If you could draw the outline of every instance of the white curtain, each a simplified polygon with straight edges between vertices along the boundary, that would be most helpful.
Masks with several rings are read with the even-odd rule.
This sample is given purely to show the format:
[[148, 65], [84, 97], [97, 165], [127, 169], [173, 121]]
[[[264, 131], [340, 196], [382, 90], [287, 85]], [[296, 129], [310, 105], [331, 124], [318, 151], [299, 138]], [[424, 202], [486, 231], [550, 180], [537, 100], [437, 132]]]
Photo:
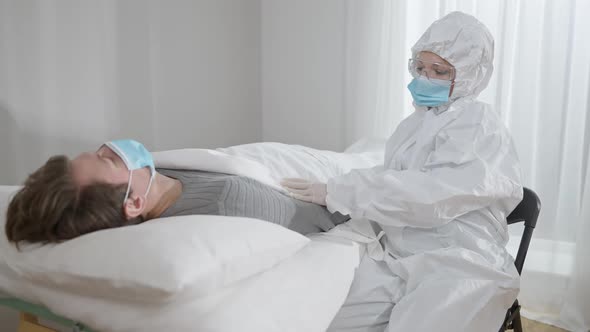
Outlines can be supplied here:
[[[479, 98], [496, 106], [513, 135], [522, 164], [525, 185], [538, 193], [542, 201], [542, 210], [524, 267], [520, 298], [526, 316], [574, 331], [589, 331], [590, 325], [590, 153], [590, 45], [588, 41], [590, 0], [541, 1], [537, 0], [499, 1], [368, 0], [364, 1], [348, 0], [347, 5], [346, 66], [346, 101], [347, 145], [365, 136], [388, 137], [400, 120], [412, 111], [411, 98], [405, 86], [411, 81], [406, 66], [411, 47], [430, 23], [451, 11], [458, 10], [474, 15], [486, 25], [495, 37], [495, 73], [488, 87]], [[516, 252], [521, 229], [511, 225], [510, 251]]]

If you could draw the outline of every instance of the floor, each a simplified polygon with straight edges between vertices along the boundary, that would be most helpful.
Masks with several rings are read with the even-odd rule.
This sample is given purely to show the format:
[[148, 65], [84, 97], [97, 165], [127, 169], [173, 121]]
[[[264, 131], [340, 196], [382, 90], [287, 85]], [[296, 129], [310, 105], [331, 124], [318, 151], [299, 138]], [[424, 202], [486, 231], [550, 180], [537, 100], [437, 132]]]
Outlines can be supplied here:
[[[544, 324], [534, 321], [523, 318], [522, 320], [524, 332], [568, 332], [566, 330], [552, 326]], [[68, 331], [65, 329], [61, 328], [57, 325], [45, 322], [43, 322], [59, 331]], [[16, 330], [16, 328], [9, 330], [12, 331]], [[508, 331], [512, 332], [511, 330]]]
[[524, 332], [565, 332], [566, 330], [552, 326], [543, 324], [535, 321], [529, 320], [523, 318], [522, 320]]
[[[522, 318], [523, 328], [524, 332], [569, 332], [565, 330], [560, 328], [559, 328], [534, 321]], [[61, 328], [57, 325], [46, 322], [43, 322], [48, 325], [60, 331], [66, 332], [70, 330], [68, 330]], [[16, 328], [9, 330], [12, 331], [16, 330]], [[509, 332], [513, 332], [510, 329]]]
[[[524, 332], [570, 332], [563, 329], [548, 325], [535, 321], [529, 320], [523, 317], [522, 320], [523, 328]], [[52, 327], [60, 331], [66, 332], [70, 331], [59, 327], [59, 325], [56, 325], [49, 322], [43, 322], [48, 326]], [[510, 329], [509, 332], [513, 332]], [[14, 330], [9, 330], [12, 331]]]

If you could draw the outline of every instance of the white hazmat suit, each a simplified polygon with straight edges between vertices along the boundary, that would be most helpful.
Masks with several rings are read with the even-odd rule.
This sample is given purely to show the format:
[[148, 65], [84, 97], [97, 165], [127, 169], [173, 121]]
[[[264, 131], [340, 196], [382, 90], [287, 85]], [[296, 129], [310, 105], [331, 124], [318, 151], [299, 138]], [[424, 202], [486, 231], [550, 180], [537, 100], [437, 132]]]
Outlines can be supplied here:
[[486, 27], [473, 17], [459, 12], [454, 12], [433, 23], [412, 48], [413, 57], [423, 50], [435, 53], [453, 65], [456, 70], [455, 85], [449, 103], [433, 108], [420, 107], [400, 124], [387, 143], [384, 165], [369, 169], [359, 169], [328, 181], [326, 202], [329, 210], [351, 215], [351, 221], [336, 228], [333, 233], [351, 237], [367, 244], [364, 254], [345, 304], [332, 323], [329, 331], [498, 331], [506, 311], [515, 300], [519, 286], [519, 277], [511, 257], [504, 249], [508, 239], [506, 217], [523, 198], [519, 164], [510, 136], [499, 117], [488, 105], [474, 100], [488, 83], [493, 69], [493, 39]]

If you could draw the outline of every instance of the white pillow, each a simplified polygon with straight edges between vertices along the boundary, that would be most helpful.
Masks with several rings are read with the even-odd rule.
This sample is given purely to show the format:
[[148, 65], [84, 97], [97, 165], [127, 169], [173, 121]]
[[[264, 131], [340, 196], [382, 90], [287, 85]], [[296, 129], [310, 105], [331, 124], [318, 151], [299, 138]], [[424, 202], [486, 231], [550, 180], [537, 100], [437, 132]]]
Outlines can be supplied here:
[[140, 225], [99, 231], [62, 243], [45, 245], [33, 244], [21, 245], [20, 253], [4, 234], [5, 213], [8, 197], [6, 187], [0, 188], [0, 225], [3, 234], [0, 238], [0, 252], [6, 264], [24, 279], [39, 284], [67, 289], [71, 292], [94, 296], [105, 296], [123, 298], [131, 297], [151, 302], [167, 301], [179, 295], [201, 296], [270, 268], [297, 252], [309, 242], [308, 238], [275, 224], [255, 219], [232, 217], [199, 215], [174, 217], [151, 220]]

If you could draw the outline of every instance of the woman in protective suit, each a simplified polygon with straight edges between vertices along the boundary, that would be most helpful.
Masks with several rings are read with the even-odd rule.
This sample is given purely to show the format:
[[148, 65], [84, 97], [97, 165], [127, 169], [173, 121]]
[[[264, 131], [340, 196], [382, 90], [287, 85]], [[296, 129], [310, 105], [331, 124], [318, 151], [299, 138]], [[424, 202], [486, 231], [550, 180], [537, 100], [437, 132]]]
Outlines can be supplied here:
[[329, 210], [351, 215], [351, 221], [336, 228], [332, 233], [352, 238], [363, 244], [363, 254], [347, 299], [330, 327], [329, 331], [497, 331], [518, 292], [519, 276], [505, 247], [508, 240], [506, 217], [523, 198], [519, 162], [510, 136], [497, 113], [488, 105], [475, 99], [488, 83], [493, 69], [493, 38], [485, 26], [472, 16], [455, 11], [433, 23], [413, 47], [409, 67], [414, 79], [408, 86], [414, 100], [415, 112], [401, 122], [387, 142], [384, 165], [369, 169], [360, 169], [329, 180], [327, 184], [313, 183], [299, 179], [285, 179], [282, 184], [297, 198], [328, 206]]

